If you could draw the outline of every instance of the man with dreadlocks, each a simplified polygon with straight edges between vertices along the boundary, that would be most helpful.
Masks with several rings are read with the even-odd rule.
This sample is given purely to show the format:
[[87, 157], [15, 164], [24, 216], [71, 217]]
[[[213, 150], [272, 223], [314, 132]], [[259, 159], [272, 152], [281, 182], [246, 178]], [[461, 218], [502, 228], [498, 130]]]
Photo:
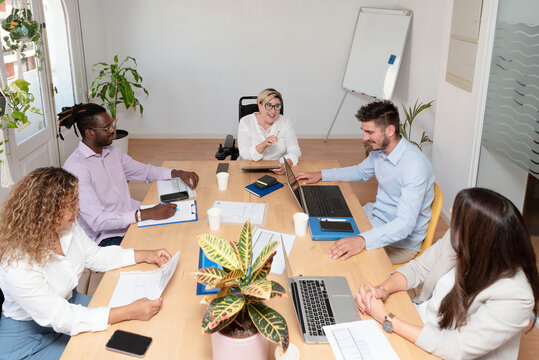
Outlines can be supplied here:
[[140, 209], [140, 202], [131, 198], [127, 181], [144, 181], [148, 183], [155, 180], [164, 180], [179, 176], [191, 189], [197, 186], [199, 178], [195, 172], [163, 168], [137, 162], [129, 156], [111, 145], [115, 135], [116, 123], [101, 105], [90, 103], [63, 108], [59, 115], [59, 131], [62, 127], [71, 128], [75, 123], [82, 138], [77, 149], [69, 156], [63, 167], [79, 179], [80, 224], [88, 236], [101, 246], [119, 245], [129, 225], [137, 221], [152, 219], [157, 220], [172, 217], [176, 210], [176, 205], [172, 203], [159, 205], [146, 209]]

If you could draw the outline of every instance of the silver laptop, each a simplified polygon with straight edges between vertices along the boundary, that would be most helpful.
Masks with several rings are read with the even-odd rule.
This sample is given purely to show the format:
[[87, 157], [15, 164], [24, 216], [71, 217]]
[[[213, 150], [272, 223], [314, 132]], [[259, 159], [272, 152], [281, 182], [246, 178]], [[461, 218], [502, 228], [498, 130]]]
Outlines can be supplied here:
[[286, 267], [289, 289], [291, 295], [303, 338], [306, 343], [327, 343], [328, 341], [322, 327], [328, 325], [361, 320], [351, 292], [345, 277], [335, 276], [293, 276], [289, 260], [284, 243], [281, 236], [281, 245]]
[[329, 218], [334, 217], [352, 217], [351, 213], [340, 189], [338, 185], [319, 185], [301, 186], [297, 180], [291, 168], [286, 160], [284, 160], [287, 183], [302, 210], [311, 217], [325, 217]]

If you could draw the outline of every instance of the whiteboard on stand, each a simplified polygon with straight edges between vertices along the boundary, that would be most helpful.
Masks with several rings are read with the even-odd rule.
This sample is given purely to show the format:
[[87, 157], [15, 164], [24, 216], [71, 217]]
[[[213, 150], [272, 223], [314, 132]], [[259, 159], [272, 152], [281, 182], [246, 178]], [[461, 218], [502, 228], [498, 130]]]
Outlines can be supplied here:
[[391, 99], [395, 86], [406, 42], [409, 26], [411, 22], [412, 12], [408, 10], [397, 10], [366, 8], [361, 8], [359, 15], [342, 86], [347, 90], [381, 99]]

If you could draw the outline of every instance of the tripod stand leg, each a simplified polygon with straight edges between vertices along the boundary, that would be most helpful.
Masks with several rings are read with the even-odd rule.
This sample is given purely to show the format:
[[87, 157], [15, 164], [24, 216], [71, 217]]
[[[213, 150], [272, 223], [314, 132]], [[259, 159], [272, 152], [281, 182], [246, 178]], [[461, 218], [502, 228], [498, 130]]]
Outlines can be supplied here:
[[333, 126], [341, 109], [346, 96], [348, 92], [348, 90], [345, 90], [345, 93], [342, 99], [338, 109], [336, 113], [328, 131], [325, 138], [324, 137], [324, 142], [327, 142], [327, 140], [329, 136]]

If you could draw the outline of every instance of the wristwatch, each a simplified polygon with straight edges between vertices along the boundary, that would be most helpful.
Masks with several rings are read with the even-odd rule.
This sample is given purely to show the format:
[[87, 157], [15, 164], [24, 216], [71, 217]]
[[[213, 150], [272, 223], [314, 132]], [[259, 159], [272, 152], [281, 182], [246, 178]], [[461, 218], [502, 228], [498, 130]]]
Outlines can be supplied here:
[[396, 316], [392, 313], [388, 313], [384, 318], [384, 320], [382, 324], [383, 329], [388, 333], [392, 333], [393, 329], [392, 324], [392, 322], [395, 317]]

